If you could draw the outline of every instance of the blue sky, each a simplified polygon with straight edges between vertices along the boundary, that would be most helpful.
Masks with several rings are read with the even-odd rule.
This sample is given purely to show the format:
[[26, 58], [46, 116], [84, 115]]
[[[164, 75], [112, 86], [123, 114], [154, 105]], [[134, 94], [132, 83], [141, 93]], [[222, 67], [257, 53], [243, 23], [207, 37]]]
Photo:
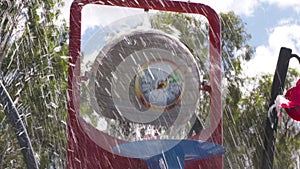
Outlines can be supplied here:
[[[210, 6], [219, 13], [233, 11], [246, 23], [246, 29], [249, 34], [251, 34], [252, 38], [249, 42], [251, 45], [255, 47], [255, 56], [250, 62], [244, 63], [245, 74], [248, 76], [255, 76], [262, 73], [274, 73], [280, 47], [287, 47], [292, 49], [294, 53], [300, 55], [300, 0], [192, 0], [192, 2], [203, 3]], [[92, 11], [86, 10], [89, 15], [88, 21], [83, 23], [83, 29], [87, 29], [89, 26], [93, 26], [97, 21], [93, 16], [97, 16]], [[107, 24], [112, 21], [116, 17], [124, 16], [134, 14], [129, 12], [123, 13], [115, 13], [110, 11], [109, 18], [106, 18]], [[69, 20], [69, 11], [71, 0], [65, 0], [66, 5], [63, 9], [63, 17]], [[291, 66], [296, 68], [300, 71], [300, 66], [294, 59], [290, 64]]]
[[250, 15], [243, 15], [239, 16], [243, 19], [243, 21], [247, 23], [246, 27], [248, 32], [252, 35], [252, 39], [250, 43], [255, 46], [261, 45], [267, 43], [269, 30], [271, 30], [278, 25], [280, 21], [286, 20], [287, 21], [293, 18], [295, 19], [295, 21], [299, 18], [300, 14], [291, 7], [281, 8], [276, 5], [266, 4], [256, 8], [254, 12], [249, 16]]
[[[204, 3], [210, 6], [218, 12], [223, 12], [234, 11], [237, 15], [241, 17], [246, 24], [246, 30], [252, 37], [250, 44], [255, 47], [254, 59], [249, 62], [244, 64], [245, 74], [249, 76], [256, 76], [257, 74], [268, 73], [274, 73], [280, 48], [281, 47], [287, 47], [292, 49], [294, 53], [300, 55], [300, 1], [298, 0], [228, 0], [224, 1], [218, 0], [214, 1], [210, 0], [195, 0], [192, 2], [199, 2]], [[291, 60], [290, 66], [296, 68], [300, 71], [300, 65], [295, 60]]]

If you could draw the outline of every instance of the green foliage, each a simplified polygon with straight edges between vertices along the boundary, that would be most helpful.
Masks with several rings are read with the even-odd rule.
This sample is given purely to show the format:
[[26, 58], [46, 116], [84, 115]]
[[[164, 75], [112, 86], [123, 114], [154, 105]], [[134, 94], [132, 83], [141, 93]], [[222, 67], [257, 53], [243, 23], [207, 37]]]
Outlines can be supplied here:
[[[151, 21], [152, 26], [156, 29], [161, 30], [178, 38], [190, 51], [197, 60], [201, 68], [200, 72], [202, 80], [209, 78], [209, 48], [208, 29], [207, 20], [202, 17], [202, 18], [193, 17], [193, 16], [185, 14], [169, 12], [160, 12], [153, 17]], [[198, 108], [198, 115], [200, 118], [202, 120], [207, 118], [209, 113], [209, 102], [210, 102], [209, 98], [208, 93], [202, 91], [200, 97], [201, 103]], [[206, 125], [204, 121], [200, 121], [204, 125]]]
[[[273, 75], [262, 75], [261, 77], [249, 78], [244, 78], [246, 86], [241, 86], [243, 89], [243, 95], [237, 99], [236, 106], [234, 106], [230, 103], [226, 105], [226, 109], [224, 113], [224, 144], [228, 151], [225, 157], [225, 168], [260, 168], [261, 164], [263, 163], [262, 158], [264, 139], [264, 131], [267, 114]], [[275, 155], [275, 161], [274, 168], [294, 168], [296, 165], [296, 159], [297, 155], [295, 154], [298, 150], [300, 145], [297, 139], [299, 136], [299, 128], [296, 122], [290, 119], [286, 113], [283, 113], [284, 119], [279, 123], [277, 137]], [[299, 73], [292, 69], [290, 69], [286, 81], [287, 88], [291, 87], [293, 82], [299, 77]]]
[[[15, 103], [25, 125], [33, 146], [40, 168], [65, 168], [66, 150], [66, 139], [67, 95], [66, 91], [67, 87], [67, 61], [62, 58], [68, 55], [68, 51], [66, 25], [58, 25], [54, 22], [58, 18], [59, 11], [57, 7], [61, 5], [61, 2], [52, 0], [45, 1], [22, 1], [22, 3], [9, 3], [9, 1], [2, 2], [1, 8], [6, 17], [0, 18], [2, 25], [0, 40], [1, 48], [0, 62], [2, 60], [1, 70], [3, 73], [3, 81]], [[24, 168], [24, 162], [16, 159], [23, 159], [20, 154], [20, 148], [15, 138], [15, 134], [12, 130], [10, 125], [1, 110], [0, 119], [2, 122], [0, 137], [5, 138], [0, 143], [0, 147], [9, 147], [1, 150], [1, 155], [0, 164], [5, 165], [3, 168]], [[7, 153], [6, 149], [15, 150], [16, 153]], [[3, 40], [8, 33], [8, 41]]]
[[[10, 168], [21, 168], [25, 165], [23, 161], [21, 160], [16, 160], [18, 159], [22, 159], [23, 157], [19, 147], [13, 145], [18, 145], [17, 139], [16, 138], [12, 129], [8, 124], [8, 120], [3, 112], [3, 108], [4, 107], [0, 106], [0, 120], [1, 118], [0, 125], [0, 167], [1, 169]], [[9, 164], [8, 162], [9, 160]]]
[[[283, 118], [283, 120], [279, 122], [275, 150], [275, 156], [274, 167], [275, 169], [286, 168], [296, 168], [298, 164], [296, 163], [299, 156], [299, 150], [300, 146], [299, 135], [300, 135], [299, 128], [299, 122], [297, 122], [293, 120], [286, 114], [284, 110], [282, 110]], [[285, 84], [286, 90], [294, 86], [295, 86], [296, 81], [299, 79], [300, 73], [298, 72], [294, 69], [289, 69]]]
[[[40, 168], [65, 168], [66, 160], [66, 142], [67, 90], [67, 61], [62, 58], [68, 54], [66, 25], [58, 26], [54, 22], [60, 12], [56, 9], [63, 2], [52, 0], [26, 0], [21, 3], [10, 3], [6, 1], [0, 2], [0, 60], [0, 66], [3, 76], [3, 81], [16, 104], [33, 144], [34, 150], [39, 161]], [[242, 77], [243, 62], [252, 59], [253, 49], [247, 42], [251, 37], [245, 30], [245, 23], [232, 12], [220, 14], [222, 23], [222, 51], [224, 78], [226, 82], [224, 100], [224, 145], [227, 149], [223, 168], [259, 168], [262, 158], [263, 134], [267, 112], [273, 74], [252, 78]], [[208, 71], [208, 39], [207, 35], [208, 25], [201, 19], [178, 13], [159, 13], [151, 21], [156, 28], [177, 36], [191, 51], [194, 56], [199, 59], [199, 64], [201, 65], [203, 78], [209, 78]], [[300, 141], [299, 125], [293, 121], [284, 113], [284, 119], [279, 124], [277, 137], [275, 161], [275, 168], [295, 168], [295, 153], [300, 147]], [[0, 168], [24, 168], [24, 161], [18, 159], [23, 159], [16, 137], [0, 105]], [[286, 88], [290, 88], [300, 74], [291, 68], [286, 81]], [[208, 97], [205, 93], [202, 98], [206, 104], [202, 104], [198, 111], [208, 110]], [[86, 109], [83, 104], [82, 110]]]
[[[222, 23], [222, 52], [224, 76], [226, 82], [224, 86], [224, 104], [223, 119], [224, 125], [223, 129], [224, 135], [224, 145], [227, 149], [224, 162], [224, 168], [242, 169], [247, 168], [260, 168], [262, 161], [262, 156], [264, 137], [263, 133], [264, 131], [267, 114], [273, 75], [263, 75], [252, 78], [242, 76], [243, 68], [243, 63], [249, 61], [252, 57], [254, 50], [247, 42], [252, 37], [245, 31], [245, 23], [237, 16], [232, 12], [220, 14]], [[154, 17], [151, 24], [170, 34], [177, 36], [191, 51], [194, 56], [199, 59], [204, 78], [208, 78], [207, 58], [208, 52], [207, 23], [202, 20], [187, 15], [175, 13], [160, 13]], [[300, 141], [296, 139], [300, 134], [298, 133], [299, 129], [295, 123], [285, 113], [284, 119], [279, 126], [276, 145], [275, 168], [291, 168], [295, 167], [295, 157], [294, 153], [299, 149]], [[294, 70], [290, 69], [286, 81], [286, 88], [290, 88], [300, 74]], [[199, 113], [207, 109], [208, 102], [202, 102], [202, 105], [206, 105], [206, 109], [199, 109]]]
[[[233, 79], [236, 75], [241, 73], [242, 69], [241, 65], [241, 61], [249, 61], [252, 57], [252, 56], [255, 50], [246, 42], [251, 39], [251, 35], [246, 32], [245, 27], [245, 23], [238, 16], [233, 13], [235, 12], [231, 12], [227, 13], [222, 13], [220, 14], [221, 18], [222, 32], [222, 54], [224, 70], [224, 74], [227, 79]], [[235, 81], [237, 80], [236, 78]]]
[[208, 47], [209, 46], [208, 42], [208, 31], [207, 26], [205, 20], [201, 20], [191, 16], [183, 14], [178, 13], [166, 12], [162, 12], [154, 16], [154, 17], [151, 21], [152, 26], [157, 29], [161, 30], [167, 33], [178, 37], [182, 43], [186, 45], [186, 47], [190, 50], [193, 55], [201, 61], [200, 63], [202, 68], [207, 69]]

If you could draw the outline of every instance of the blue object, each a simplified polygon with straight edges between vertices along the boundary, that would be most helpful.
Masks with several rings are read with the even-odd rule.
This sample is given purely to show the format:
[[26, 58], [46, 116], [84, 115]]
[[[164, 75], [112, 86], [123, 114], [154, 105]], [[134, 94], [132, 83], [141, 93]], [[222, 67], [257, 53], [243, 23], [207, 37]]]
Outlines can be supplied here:
[[166, 168], [171, 169], [175, 169], [184, 168], [184, 162], [209, 158], [220, 155], [225, 154], [226, 150], [223, 146], [209, 142], [204, 142], [196, 140], [143, 140], [145, 141], [128, 142], [117, 146], [113, 148], [113, 152], [117, 154], [131, 158], [136, 158], [140, 159], [145, 160], [149, 169], [164, 169]]

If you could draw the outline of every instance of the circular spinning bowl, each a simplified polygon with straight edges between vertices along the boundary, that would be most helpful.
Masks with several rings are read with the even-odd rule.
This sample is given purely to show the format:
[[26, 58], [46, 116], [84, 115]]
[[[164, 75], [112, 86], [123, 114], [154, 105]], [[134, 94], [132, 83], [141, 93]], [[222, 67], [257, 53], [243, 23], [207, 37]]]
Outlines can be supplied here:
[[[194, 121], [193, 116], [197, 110], [200, 96], [199, 86], [200, 86], [199, 68], [194, 58], [187, 48], [177, 39], [161, 31], [149, 29], [145, 30], [134, 29], [136, 31], [116, 36], [98, 51], [96, 56], [92, 63], [90, 68], [86, 72], [81, 87], [81, 102], [80, 104], [89, 108], [87, 112], [80, 112], [80, 124], [87, 135], [98, 145], [109, 152], [113, 153], [112, 148], [128, 141], [132, 141], [158, 138], [163, 139], [177, 139], [172, 144], [168, 144], [167, 148], [164, 147], [164, 152], [179, 144], [180, 140], [186, 138], [186, 133], [182, 132], [187, 128], [192, 126]], [[100, 128], [91, 123], [94, 121], [101, 125], [106, 125], [106, 127]], [[83, 58], [89, 58], [89, 55], [84, 55]], [[154, 130], [152, 135], [148, 133]], [[93, 43], [97, 42], [94, 37]]]
[[160, 31], [148, 30], [141, 30], [129, 33], [116, 38], [104, 47], [98, 55], [92, 66], [91, 73], [91, 79], [89, 85], [92, 105], [96, 113], [103, 117], [142, 124], [148, 124], [164, 126], [168, 127], [173, 126], [180, 126], [188, 122], [188, 121], [196, 110], [199, 96], [199, 83], [200, 79], [197, 65], [193, 57], [187, 48], [178, 40]]

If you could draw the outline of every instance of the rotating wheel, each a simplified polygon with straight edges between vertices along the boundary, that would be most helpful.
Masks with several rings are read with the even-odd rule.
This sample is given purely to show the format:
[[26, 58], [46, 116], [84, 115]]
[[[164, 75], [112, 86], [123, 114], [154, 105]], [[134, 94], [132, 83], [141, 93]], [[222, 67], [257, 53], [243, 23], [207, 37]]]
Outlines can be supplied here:
[[89, 83], [92, 105], [97, 113], [105, 117], [122, 121], [127, 121], [136, 123], [166, 126], [171, 126], [175, 124], [183, 124], [187, 122], [196, 110], [199, 97], [199, 88], [200, 84], [199, 69], [192, 55], [186, 47], [178, 40], [160, 31], [148, 30], [146, 31], [142, 30], [130, 33], [116, 38], [104, 47], [97, 56], [91, 70], [91, 79]]

